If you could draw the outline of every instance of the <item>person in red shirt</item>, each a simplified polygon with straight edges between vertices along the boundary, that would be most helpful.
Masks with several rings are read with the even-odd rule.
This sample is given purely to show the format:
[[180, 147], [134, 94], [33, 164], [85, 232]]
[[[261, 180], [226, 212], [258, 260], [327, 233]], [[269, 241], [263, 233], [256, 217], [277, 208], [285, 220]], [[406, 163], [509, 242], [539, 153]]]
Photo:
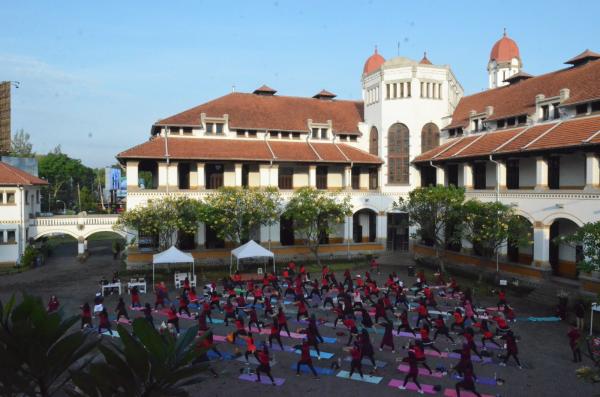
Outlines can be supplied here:
[[431, 368], [427, 365], [426, 360], [425, 354], [424, 347], [421, 341], [416, 341], [416, 342], [412, 349], [414, 351], [415, 357], [418, 363], [419, 363], [425, 368], [429, 371], [430, 375], [432, 372]]
[[166, 294], [164, 290], [161, 286], [160, 284], [156, 286], [155, 291], [155, 305], [154, 309], [157, 310], [159, 305], [164, 309], [165, 307], [165, 300]]
[[428, 347], [435, 351], [441, 356], [441, 351], [435, 346], [433, 341], [430, 338], [430, 330], [428, 325], [424, 324], [422, 328], [420, 329], [421, 343], [422, 343], [424, 347]]
[[508, 331], [508, 333], [502, 337], [506, 342], [507, 353], [503, 360], [499, 365], [506, 366], [508, 359], [512, 356], [515, 360], [517, 364], [519, 369], [523, 369], [522, 368], [521, 364], [518, 358], [518, 349], [517, 344], [512, 331]]
[[177, 334], [178, 336], [180, 332], [179, 323], [179, 319], [177, 313], [177, 312], [174, 306], [171, 306], [167, 314], [167, 324], [171, 324], [175, 327]]
[[99, 318], [98, 333], [101, 334], [103, 330], [108, 331], [112, 337], [113, 334], [110, 323], [109, 319], [108, 314], [105, 308], [99, 313]]
[[229, 319], [231, 319], [235, 320], [235, 309], [229, 298], [228, 299], [224, 306], [225, 315], [224, 318], [225, 326], [229, 326]]
[[280, 328], [276, 320], [274, 319], [270, 329], [270, 334], [268, 338], [269, 343], [269, 347], [272, 348], [272, 344], [274, 338], [277, 340], [282, 351], [284, 351], [284, 348], [281, 339], [280, 332]]
[[409, 379], [412, 379], [413, 383], [417, 386], [419, 395], [424, 393], [418, 381], [418, 362], [414, 350], [409, 350], [408, 355], [401, 361], [408, 363], [409, 367], [409, 371], [404, 379], [403, 385], [399, 386], [399, 390], [405, 390]]
[[291, 336], [287, 323], [287, 319], [284, 312], [283, 313], [283, 308], [280, 306], [278, 310], [277, 317], [277, 319], [280, 331], [283, 329], [285, 329], [288, 335], [288, 337], [292, 337]]
[[351, 366], [349, 376], [350, 379], [356, 370], [359, 374], [361, 378], [364, 378], [362, 370], [362, 353], [359, 346], [358, 342], [355, 342], [353, 347], [350, 352], [351, 358]]
[[82, 312], [81, 315], [81, 329], [85, 329], [83, 328], [86, 327], [92, 328], [92, 315], [90, 306], [86, 301], [81, 307]]
[[346, 345], [346, 346], [350, 346], [352, 342], [353, 338], [358, 336], [358, 330], [355, 323], [354, 319], [350, 318], [346, 318], [343, 322], [349, 331], [349, 339]]
[[375, 322], [377, 323], [380, 317], [384, 319], [386, 322], [389, 321], [386, 314], [385, 306], [383, 298], [379, 298], [376, 303], [375, 306]]
[[131, 301], [131, 307], [133, 308], [137, 307], [141, 307], [139, 291], [137, 286], [135, 286], [130, 289]]
[[179, 302], [179, 307], [178, 312], [180, 316], [184, 311], [186, 313], [188, 317], [192, 317], [188, 306], [189, 302], [185, 292], [184, 292], [180, 295]]
[[234, 286], [236, 286], [241, 289], [243, 289], [243, 285], [242, 278], [239, 272], [237, 270], [233, 276], [233, 282]]
[[569, 339], [569, 344], [573, 354], [573, 362], [577, 363], [582, 361], [581, 349], [580, 348], [582, 336], [581, 333], [577, 327], [573, 326], [570, 330], [567, 335]]
[[449, 334], [449, 330], [445, 323], [445, 321], [442, 314], [439, 314], [435, 321], [434, 322], [434, 326], [436, 330], [434, 336], [433, 340], [435, 341], [440, 334], [444, 336], [448, 339], [454, 344], [454, 340]]
[[245, 341], [247, 346], [245, 354], [245, 358], [247, 362], [248, 362], [250, 354], [254, 355], [256, 352], [256, 345], [255, 345], [253, 336], [251, 332], [249, 332], [247, 336], [241, 336]]
[[487, 349], [485, 344], [487, 340], [493, 343], [497, 346], [500, 347], [500, 345], [494, 340], [494, 336], [492, 332], [490, 331], [489, 327], [488, 322], [486, 319], [482, 319], [480, 323], [480, 327], [479, 327], [482, 334], [481, 343], [482, 341], [483, 350]]
[[198, 304], [199, 299], [198, 298], [197, 293], [195, 289], [195, 287], [192, 287], [188, 293], [188, 299], [191, 304]]
[[393, 324], [391, 321], [387, 321], [384, 325], [385, 329], [384, 333], [379, 349], [380, 353], [382, 351], [384, 346], [388, 346], [392, 348], [392, 353], [395, 353], [395, 349], [393, 337]]
[[273, 316], [273, 314], [274, 314], [270, 296], [266, 298], [264, 302], [264, 318], [266, 318], [269, 316]]
[[334, 328], [337, 328], [337, 324], [339, 320], [340, 321], [343, 323], [344, 317], [344, 311], [342, 306], [341, 303], [337, 303], [339, 304], [333, 308], [333, 310], [336, 314], [336, 317], [334, 321]]
[[496, 335], [500, 335], [501, 334], [503, 335], [510, 331], [510, 328], [504, 317], [500, 312], [499, 314], [493, 317], [492, 320], [496, 322]]
[[47, 308], [47, 312], [49, 313], [56, 312], [58, 309], [60, 305], [60, 304], [56, 296], [54, 295], [52, 295], [48, 303]]
[[260, 363], [256, 369], [257, 380], [255, 381], [261, 383], [261, 378], [260, 376], [261, 372], [265, 373], [271, 381], [273, 386], [277, 385], [276, 384], [273, 377], [271, 373], [270, 360], [268, 349], [265, 344], [262, 350], [257, 352], [255, 356]]
[[[197, 341], [195, 348], [198, 355], [192, 362], [192, 364], [208, 363], [209, 359], [207, 354], [208, 350], [212, 350], [216, 354], [222, 359], [223, 357], [221, 353], [215, 348], [212, 332], [207, 332], [199, 336], [207, 335], [203, 338]], [[209, 364], [208, 369], [215, 378], [219, 376]]]
[[209, 328], [207, 324], [206, 317], [207, 317], [205, 311], [202, 311], [198, 316], [198, 323], [199, 331], [207, 331]]
[[257, 312], [253, 304], [250, 309], [246, 310], [249, 316], [248, 327], [248, 329], [251, 330], [251, 325], [254, 324], [258, 330], [259, 334], [261, 332], [261, 328], [258, 319]]
[[187, 276], [184, 280], [183, 291], [186, 292], [190, 290], [191, 288], [190, 280]]
[[464, 322], [464, 318], [462, 315], [461, 311], [457, 308], [453, 314], [454, 321], [450, 328], [453, 332], [457, 327], [462, 329], [464, 332], [464, 326], [465, 328]]
[[407, 309], [403, 310], [399, 317], [401, 323], [398, 327], [397, 332], [399, 333], [404, 330], [404, 331], [412, 333], [416, 338], [416, 335], [413, 329], [411, 326], [410, 326]]
[[303, 318], [308, 317], [308, 309], [305, 302], [302, 300], [301, 300], [297, 302], [298, 309], [297, 307], [297, 321], [300, 321], [300, 318], [303, 317]]
[[240, 316], [238, 316], [235, 321], [235, 325], [236, 329], [233, 334], [233, 339], [232, 343], [235, 344], [235, 341], [238, 335], [248, 336], [248, 332], [246, 331], [243, 318]]
[[500, 289], [498, 293], [498, 297], [499, 301], [498, 300], [497, 306], [498, 310], [500, 310], [507, 304], [506, 297], [506, 292], [504, 289]]
[[465, 339], [467, 344], [472, 351], [481, 359], [482, 359], [482, 357], [478, 351], [476, 345], [474, 341], [474, 332], [472, 328], [468, 327], [463, 334], [463, 336]]
[[219, 294], [215, 291], [211, 294], [210, 299], [210, 304], [211, 308], [216, 307], [217, 310], [221, 311], [220, 302], [220, 298]]
[[305, 338], [301, 346], [301, 359], [297, 362], [296, 371], [297, 369], [296, 375], [300, 377], [300, 365], [306, 365], [311, 370], [315, 378], [315, 379], [319, 379], [318, 375], [312, 363], [312, 359], [310, 355], [310, 346], [307, 340]]
[[421, 301], [417, 309], [418, 317], [416, 323], [416, 327], [420, 327], [419, 326], [421, 320], [425, 320], [429, 325], [431, 325], [431, 321], [430, 319], [428, 310], [426, 305], [424, 301]]

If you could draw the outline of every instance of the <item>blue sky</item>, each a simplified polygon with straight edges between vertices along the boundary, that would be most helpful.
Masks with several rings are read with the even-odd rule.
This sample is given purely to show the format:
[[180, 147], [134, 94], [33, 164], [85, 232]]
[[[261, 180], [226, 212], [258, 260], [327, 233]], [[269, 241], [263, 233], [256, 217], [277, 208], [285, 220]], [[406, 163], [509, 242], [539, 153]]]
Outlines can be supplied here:
[[0, 36], [0, 80], [19, 80], [22, 88], [13, 91], [13, 130], [23, 128], [31, 134], [35, 151], [44, 154], [60, 143], [63, 151], [91, 166], [104, 166], [113, 163], [115, 154], [148, 138], [151, 124], [157, 120], [227, 93], [235, 86], [237, 91], [251, 91], [265, 82], [284, 95], [311, 96], [323, 87], [343, 98], [360, 99], [360, 76], [364, 62], [377, 44], [381, 54], [388, 58], [399, 54], [419, 60], [426, 49], [431, 62], [450, 65], [467, 93], [477, 92], [486, 87], [486, 66], [492, 44], [501, 37], [504, 26], [519, 45], [525, 70], [535, 75], [561, 68], [565, 60], [587, 48], [600, 52], [599, 2], [530, 1], [474, 2], [460, 1], [238, 1], [122, 1], [82, 2], [78, 1], [34, 2], [3, 0], [1, 8], [4, 16]]

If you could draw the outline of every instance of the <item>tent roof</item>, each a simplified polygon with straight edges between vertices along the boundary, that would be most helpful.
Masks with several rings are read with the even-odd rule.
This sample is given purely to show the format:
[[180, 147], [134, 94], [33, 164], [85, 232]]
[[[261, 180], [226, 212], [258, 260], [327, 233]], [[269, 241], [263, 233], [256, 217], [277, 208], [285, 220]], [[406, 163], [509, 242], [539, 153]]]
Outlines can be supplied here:
[[256, 257], [274, 257], [273, 253], [255, 242], [254, 240], [250, 240], [245, 244], [231, 251], [232, 255], [236, 256], [238, 259], [242, 259]]
[[194, 263], [194, 258], [190, 253], [186, 253], [181, 251], [174, 246], [171, 246], [170, 248], [162, 252], [153, 255], [153, 264], [161, 264], [184, 263]]

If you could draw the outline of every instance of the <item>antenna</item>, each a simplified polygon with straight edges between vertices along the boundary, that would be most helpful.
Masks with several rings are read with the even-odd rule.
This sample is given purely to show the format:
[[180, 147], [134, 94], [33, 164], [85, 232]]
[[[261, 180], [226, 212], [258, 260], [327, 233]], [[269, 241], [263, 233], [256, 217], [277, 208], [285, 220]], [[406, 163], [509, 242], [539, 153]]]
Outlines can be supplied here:
[[234, 85], [232, 85], [232, 93], [234, 93], [236, 89], [236, 86]]
[[400, 56], [400, 41], [398, 41], [397, 44], [397, 56]]

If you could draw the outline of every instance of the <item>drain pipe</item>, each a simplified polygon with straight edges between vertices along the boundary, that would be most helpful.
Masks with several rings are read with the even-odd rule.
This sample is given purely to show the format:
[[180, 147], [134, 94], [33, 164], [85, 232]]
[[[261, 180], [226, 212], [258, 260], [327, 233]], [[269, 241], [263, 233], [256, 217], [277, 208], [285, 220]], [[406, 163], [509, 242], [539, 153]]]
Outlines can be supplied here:
[[[489, 160], [495, 164], [496, 166], [496, 203], [500, 202], [499, 201], [499, 194], [500, 190], [499, 186], [499, 175], [500, 177], [499, 167], [500, 163], [497, 161], [493, 159], [493, 155], [491, 153], [489, 156]], [[496, 272], [499, 273], [499, 253], [497, 249], [496, 256]], [[497, 222], [499, 221], [497, 218]]]
[[[443, 168], [439, 166], [434, 165], [432, 160], [429, 161], [431, 167], [436, 168], [434, 169], [439, 169], [443, 170]], [[436, 176], [436, 185], [438, 185], [440, 184], [438, 180], [437, 182], [437, 173]], [[441, 185], [445, 185], [445, 181], [442, 181]]]

